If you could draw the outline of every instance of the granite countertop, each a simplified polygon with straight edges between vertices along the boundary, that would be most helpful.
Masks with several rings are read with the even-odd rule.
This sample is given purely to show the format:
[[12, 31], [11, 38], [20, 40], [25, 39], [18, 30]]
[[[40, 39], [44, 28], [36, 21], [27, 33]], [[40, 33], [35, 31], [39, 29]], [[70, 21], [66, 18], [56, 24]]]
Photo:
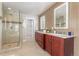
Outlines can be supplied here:
[[69, 38], [73, 38], [74, 36], [75, 35], [68, 36], [70, 35], [59, 34], [53, 33], [49, 33], [41, 31], [35, 31], [43, 34], [46, 34], [56, 36], [62, 38], [66, 38], [64, 39]]

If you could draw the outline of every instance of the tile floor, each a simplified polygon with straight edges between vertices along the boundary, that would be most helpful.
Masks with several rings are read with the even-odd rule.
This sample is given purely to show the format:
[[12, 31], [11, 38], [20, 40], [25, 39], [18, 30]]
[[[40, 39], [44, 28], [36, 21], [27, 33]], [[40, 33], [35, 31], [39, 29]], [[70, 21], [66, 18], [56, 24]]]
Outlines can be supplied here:
[[17, 49], [10, 51], [5, 51], [7, 52], [0, 53], [0, 56], [50, 56], [47, 52], [40, 48], [36, 42], [34, 41], [27, 41], [22, 44], [22, 48]]

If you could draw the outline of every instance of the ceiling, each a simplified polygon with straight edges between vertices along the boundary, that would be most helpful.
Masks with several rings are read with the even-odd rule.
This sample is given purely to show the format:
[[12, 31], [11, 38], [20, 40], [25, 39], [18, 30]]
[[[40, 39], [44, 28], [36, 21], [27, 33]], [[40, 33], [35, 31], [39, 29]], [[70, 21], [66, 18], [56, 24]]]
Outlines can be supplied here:
[[31, 15], [35, 16], [40, 14], [46, 10], [52, 5], [56, 2], [5, 2], [3, 3], [5, 8], [9, 8], [19, 10], [21, 12], [26, 14], [27, 15]]

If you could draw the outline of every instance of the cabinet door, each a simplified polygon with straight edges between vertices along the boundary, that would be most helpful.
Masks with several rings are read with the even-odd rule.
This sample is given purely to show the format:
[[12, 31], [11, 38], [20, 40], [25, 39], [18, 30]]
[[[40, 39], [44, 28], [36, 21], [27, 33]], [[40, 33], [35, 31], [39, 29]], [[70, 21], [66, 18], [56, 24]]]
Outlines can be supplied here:
[[58, 37], [54, 37], [53, 42], [52, 50], [52, 54], [55, 56], [63, 56], [64, 54], [64, 39]]
[[38, 33], [36, 31], [35, 33], [35, 38], [36, 42], [38, 38]]
[[37, 33], [36, 31], [35, 35], [35, 39], [39, 46], [44, 49], [44, 34], [40, 33]]
[[73, 38], [69, 38], [65, 39], [64, 46], [65, 46], [64, 50], [65, 54], [65, 56], [73, 56], [74, 54], [74, 38], [72, 37]]
[[52, 43], [51, 35], [46, 35], [45, 38], [45, 49], [47, 52], [51, 54], [52, 53], [51, 49], [52, 51], [52, 45], [51, 47]]
[[44, 34], [39, 33], [39, 39], [42, 44], [43, 42], [43, 40], [44, 36], [43, 38]]
[[53, 44], [54, 40], [54, 36], [52, 36], [52, 46], [51, 44], [52, 48], [51, 54], [53, 57], [54, 53], [53, 54], [54, 46], [53, 48], [54, 44], [54, 42]]

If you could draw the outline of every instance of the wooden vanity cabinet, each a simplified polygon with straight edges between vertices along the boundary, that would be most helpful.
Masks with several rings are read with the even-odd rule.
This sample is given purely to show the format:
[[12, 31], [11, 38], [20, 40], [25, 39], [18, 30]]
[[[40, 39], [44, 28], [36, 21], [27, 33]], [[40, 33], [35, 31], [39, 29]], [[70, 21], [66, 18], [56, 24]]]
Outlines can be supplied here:
[[74, 54], [74, 37], [68, 38], [63, 38], [52, 35], [48, 34], [46, 34], [35, 32], [35, 39], [39, 46], [49, 53], [50, 55], [55, 56], [73, 56]]
[[74, 54], [74, 38], [73, 37], [71, 38], [63, 38], [51, 35], [47, 35], [46, 33], [45, 38], [45, 49], [50, 55], [55, 56], [73, 56]]
[[67, 56], [74, 56], [74, 37], [70, 38], [64, 39], [64, 48], [65, 46], [64, 51], [64, 55]]
[[54, 36], [55, 37], [51, 37], [53, 38], [52, 43], [52, 56], [73, 56], [74, 54], [74, 38], [62, 38]]
[[45, 49], [50, 55], [54, 56], [58, 56], [62, 55], [63, 56], [64, 55], [63, 48], [64, 50], [63, 44], [64, 46], [64, 40], [58, 37], [56, 37], [52, 35], [47, 35], [46, 33], [45, 38]]
[[35, 32], [35, 39], [39, 46], [44, 49], [45, 47], [45, 45], [44, 42], [45, 44], [44, 39], [45, 35], [41, 33]]
[[51, 56], [52, 52], [52, 36], [50, 35], [45, 35], [45, 49]]
[[58, 37], [54, 37], [56, 36], [52, 37], [53, 38], [52, 41], [52, 56], [63, 56], [64, 54], [64, 39], [62, 39]]

